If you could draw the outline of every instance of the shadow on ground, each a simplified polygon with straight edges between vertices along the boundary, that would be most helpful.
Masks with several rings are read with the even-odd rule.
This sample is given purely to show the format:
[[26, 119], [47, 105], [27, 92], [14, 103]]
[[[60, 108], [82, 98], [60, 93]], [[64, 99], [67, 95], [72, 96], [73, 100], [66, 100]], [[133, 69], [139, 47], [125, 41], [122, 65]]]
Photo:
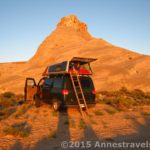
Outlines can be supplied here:
[[[59, 113], [58, 118], [59, 119], [57, 127], [56, 136], [56, 137], [51, 139], [47, 137], [44, 138], [38, 141], [35, 146], [31, 148], [30, 146], [23, 147], [21, 143], [18, 140], [11, 148], [11, 150], [23, 150], [21, 149], [30, 150], [55, 150], [72, 149], [70, 150], [78, 149], [76, 150], [82, 149], [86, 149], [85, 146], [90, 150], [103, 149], [99, 147], [95, 148], [95, 141], [106, 142], [124, 142], [122, 141], [129, 142], [146, 142], [148, 139], [150, 142], [150, 117], [143, 114], [142, 116], [145, 122], [144, 124], [140, 124], [135, 117], [127, 116], [126, 117], [131, 120], [137, 132], [135, 134], [127, 135], [121, 136], [123, 135], [117, 135], [115, 138], [111, 139], [103, 139], [103, 137], [98, 137], [90, 125], [86, 125], [88, 126], [84, 129], [84, 136], [80, 140], [82, 148], [74, 148], [75, 146], [71, 144], [69, 144], [70, 146], [70, 148], [62, 148], [64, 147], [60, 144], [64, 141], [70, 141], [70, 135], [69, 128], [69, 124], [65, 124], [63, 123], [69, 121], [69, 119], [68, 112], [67, 111]], [[85, 142], [90, 141], [91, 144], [88, 148], [88, 143]], [[104, 150], [108, 150], [105, 148], [103, 148]], [[110, 150], [113, 148], [107, 148]], [[129, 150], [130, 148], [126, 148]], [[131, 148], [133, 150], [135, 148]], [[145, 149], [147, 148], [143, 148], [143, 150]], [[84, 143], [84, 144], [82, 143], [83, 141]], [[119, 149], [118, 147], [117, 150]]]

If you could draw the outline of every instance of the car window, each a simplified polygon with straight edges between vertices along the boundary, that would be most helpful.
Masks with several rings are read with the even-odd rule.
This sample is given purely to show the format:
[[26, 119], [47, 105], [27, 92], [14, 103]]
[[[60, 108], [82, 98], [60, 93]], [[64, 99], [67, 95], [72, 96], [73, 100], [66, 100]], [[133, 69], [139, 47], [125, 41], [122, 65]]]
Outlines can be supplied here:
[[52, 87], [53, 81], [52, 79], [46, 79], [45, 78], [43, 87]]
[[54, 72], [65, 71], [67, 66], [67, 61], [54, 65], [50, 66], [48, 70], [49, 74], [51, 72]]
[[35, 81], [31, 79], [30, 79], [28, 80], [27, 81], [27, 85], [30, 86], [35, 86]]
[[54, 81], [53, 87], [56, 88], [62, 88], [63, 83], [63, 79], [61, 78], [55, 78]]
[[[82, 88], [86, 89], [84, 88], [91, 88], [89, 89], [93, 88], [93, 83], [91, 79], [89, 78], [84, 78], [82, 77], [81, 76], [80, 81]], [[72, 89], [73, 88], [71, 79], [69, 79], [68, 86], [68, 87]]]
[[91, 88], [92, 87], [92, 83], [90, 79], [88, 78], [81, 78], [80, 81], [83, 89], [84, 88]]
[[83, 64], [82, 63], [81, 68], [83, 68], [90, 71], [90, 67], [89, 64]]

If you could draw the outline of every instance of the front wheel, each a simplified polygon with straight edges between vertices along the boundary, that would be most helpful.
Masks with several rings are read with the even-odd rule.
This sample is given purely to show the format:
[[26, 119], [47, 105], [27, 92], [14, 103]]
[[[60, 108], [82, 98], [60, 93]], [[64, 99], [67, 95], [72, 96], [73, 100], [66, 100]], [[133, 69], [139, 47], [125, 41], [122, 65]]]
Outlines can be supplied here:
[[35, 103], [34, 103], [36, 107], [40, 107], [41, 105], [40, 96], [39, 95], [35, 95], [34, 100]]

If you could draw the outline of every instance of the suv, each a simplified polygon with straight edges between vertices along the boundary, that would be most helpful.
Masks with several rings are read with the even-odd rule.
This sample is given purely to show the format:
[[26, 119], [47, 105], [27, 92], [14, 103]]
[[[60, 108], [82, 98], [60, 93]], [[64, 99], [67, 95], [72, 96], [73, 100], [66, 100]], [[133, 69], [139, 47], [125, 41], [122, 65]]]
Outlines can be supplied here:
[[[34, 100], [36, 105], [36, 106], [40, 106], [41, 102], [42, 101], [46, 103], [52, 104], [53, 109], [57, 111], [58, 110], [63, 107], [74, 106], [78, 106], [78, 103], [75, 94], [74, 89], [72, 84], [71, 79], [69, 74], [58, 74], [56, 75], [52, 75], [48, 77], [44, 77], [40, 79], [40, 80], [37, 85], [35, 81], [33, 78], [28, 78], [26, 79], [25, 88], [25, 100]], [[81, 75], [79, 77], [82, 88], [86, 102], [88, 106], [94, 106], [95, 104], [95, 94], [96, 94], [92, 79], [91, 78], [90, 76]]]

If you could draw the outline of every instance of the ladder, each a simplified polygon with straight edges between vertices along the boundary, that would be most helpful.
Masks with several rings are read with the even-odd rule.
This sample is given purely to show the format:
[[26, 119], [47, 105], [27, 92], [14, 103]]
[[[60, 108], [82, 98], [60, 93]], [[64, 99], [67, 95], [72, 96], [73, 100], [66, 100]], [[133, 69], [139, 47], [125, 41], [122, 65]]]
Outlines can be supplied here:
[[70, 74], [71, 79], [75, 94], [79, 107], [79, 109], [82, 115], [83, 108], [83, 106], [85, 110], [88, 115], [88, 109], [85, 98], [82, 88], [79, 77], [79, 74], [76, 72], [72, 73], [71, 71]]

